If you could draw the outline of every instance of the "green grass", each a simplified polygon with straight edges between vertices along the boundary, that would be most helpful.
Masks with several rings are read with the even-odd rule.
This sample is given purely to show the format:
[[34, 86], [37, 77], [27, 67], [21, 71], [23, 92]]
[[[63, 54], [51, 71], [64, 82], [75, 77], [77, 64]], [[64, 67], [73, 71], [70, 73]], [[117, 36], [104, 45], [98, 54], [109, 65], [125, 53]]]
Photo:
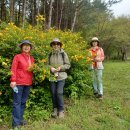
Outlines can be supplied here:
[[104, 91], [104, 97], [102, 101], [101, 101], [97, 99], [93, 96], [93, 93], [91, 93], [91, 96], [87, 96], [86, 98], [79, 100], [75, 100], [75, 103], [72, 103], [66, 106], [65, 118], [63, 119], [55, 119], [49, 118], [51, 119], [45, 122], [40, 121], [38, 122], [34, 122], [31, 124], [27, 126], [22, 128], [22, 130], [130, 130], [130, 63], [128, 62], [106, 62], [108, 63], [104, 63], [103, 79]]

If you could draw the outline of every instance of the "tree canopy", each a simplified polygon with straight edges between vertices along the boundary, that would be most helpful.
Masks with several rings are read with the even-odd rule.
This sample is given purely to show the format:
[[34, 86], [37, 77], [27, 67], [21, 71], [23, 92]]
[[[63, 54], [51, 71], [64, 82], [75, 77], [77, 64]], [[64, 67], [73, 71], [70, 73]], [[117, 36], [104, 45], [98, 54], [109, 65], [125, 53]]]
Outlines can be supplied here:
[[105, 54], [107, 58], [114, 58], [119, 57], [123, 60], [127, 59], [128, 54], [127, 53], [129, 49], [129, 41], [130, 41], [129, 37], [130, 33], [129, 29], [130, 17], [123, 16], [116, 18], [114, 17], [112, 12], [110, 9], [111, 6], [117, 3], [123, 1], [121, 0], [1, 0], [0, 3], [0, 17], [1, 21], [7, 22], [12, 22], [17, 26], [24, 28], [29, 24], [33, 27], [37, 27], [44, 31], [45, 30], [49, 30], [47, 29], [53, 28], [64, 31], [69, 30], [72, 32], [81, 32], [82, 36], [86, 39], [87, 43], [93, 36], [97, 36], [101, 41], [101, 44], [105, 50]]

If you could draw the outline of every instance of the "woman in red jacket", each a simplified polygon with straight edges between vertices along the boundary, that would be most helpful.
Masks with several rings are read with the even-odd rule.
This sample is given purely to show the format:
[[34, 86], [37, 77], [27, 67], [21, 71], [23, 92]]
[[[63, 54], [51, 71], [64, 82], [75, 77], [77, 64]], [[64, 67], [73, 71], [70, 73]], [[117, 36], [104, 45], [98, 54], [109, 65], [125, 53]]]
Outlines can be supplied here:
[[19, 125], [25, 125], [25, 121], [23, 120], [23, 116], [26, 102], [30, 91], [30, 88], [32, 84], [32, 80], [33, 74], [30, 70], [30, 68], [34, 63], [34, 59], [30, 54], [31, 48], [32, 50], [32, 45], [29, 40], [24, 40], [19, 44], [19, 48], [20, 47], [22, 52], [20, 54], [16, 54], [14, 57], [11, 68], [11, 77], [10, 82], [11, 80], [10, 86], [13, 90], [13, 110], [12, 114], [13, 120], [12, 124], [13, 128], [17, 128], [18, 130], [20, 129]]

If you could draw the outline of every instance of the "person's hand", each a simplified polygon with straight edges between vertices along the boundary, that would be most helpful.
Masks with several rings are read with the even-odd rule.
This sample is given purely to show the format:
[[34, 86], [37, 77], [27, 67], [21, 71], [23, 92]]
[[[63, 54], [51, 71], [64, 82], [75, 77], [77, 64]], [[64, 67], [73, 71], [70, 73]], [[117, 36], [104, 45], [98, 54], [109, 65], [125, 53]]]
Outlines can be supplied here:
[[96, 62], [100, 62], [100, 59], [98, 58], [94, 58], [95, 63]]
[[16, 82], [12, 82], [11, 81], [10, 86], [12, 89], [16, 86]]
[[18, 94], [18, 88], [16, 86], [16, 82], [12, 82], [11, 81], [10, 86], [16, 94], [17, 92]]
[[61, 69], [60, 65], [59, 67], [55, 70], [59, 72]]
[[53, 67], [51, 67], [51, 72], [54, 73], [56, 72], [56, 69]]
[[56, 72], [54, 73], [55, 77], [58, 77], [58, 72]]

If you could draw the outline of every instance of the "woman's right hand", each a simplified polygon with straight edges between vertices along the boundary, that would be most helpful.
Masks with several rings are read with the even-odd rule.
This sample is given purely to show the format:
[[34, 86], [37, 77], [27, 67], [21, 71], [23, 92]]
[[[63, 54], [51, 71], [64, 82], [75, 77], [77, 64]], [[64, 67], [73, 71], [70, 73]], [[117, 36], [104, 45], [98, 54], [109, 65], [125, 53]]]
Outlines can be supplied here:
[[51, 72], [54, 73], [56, 72], [56, 69], [53, 67], [51, 67]]
[[10, 85], [11, 88], [14, 88], [16, 86], [16, 82], [11, 82]]

